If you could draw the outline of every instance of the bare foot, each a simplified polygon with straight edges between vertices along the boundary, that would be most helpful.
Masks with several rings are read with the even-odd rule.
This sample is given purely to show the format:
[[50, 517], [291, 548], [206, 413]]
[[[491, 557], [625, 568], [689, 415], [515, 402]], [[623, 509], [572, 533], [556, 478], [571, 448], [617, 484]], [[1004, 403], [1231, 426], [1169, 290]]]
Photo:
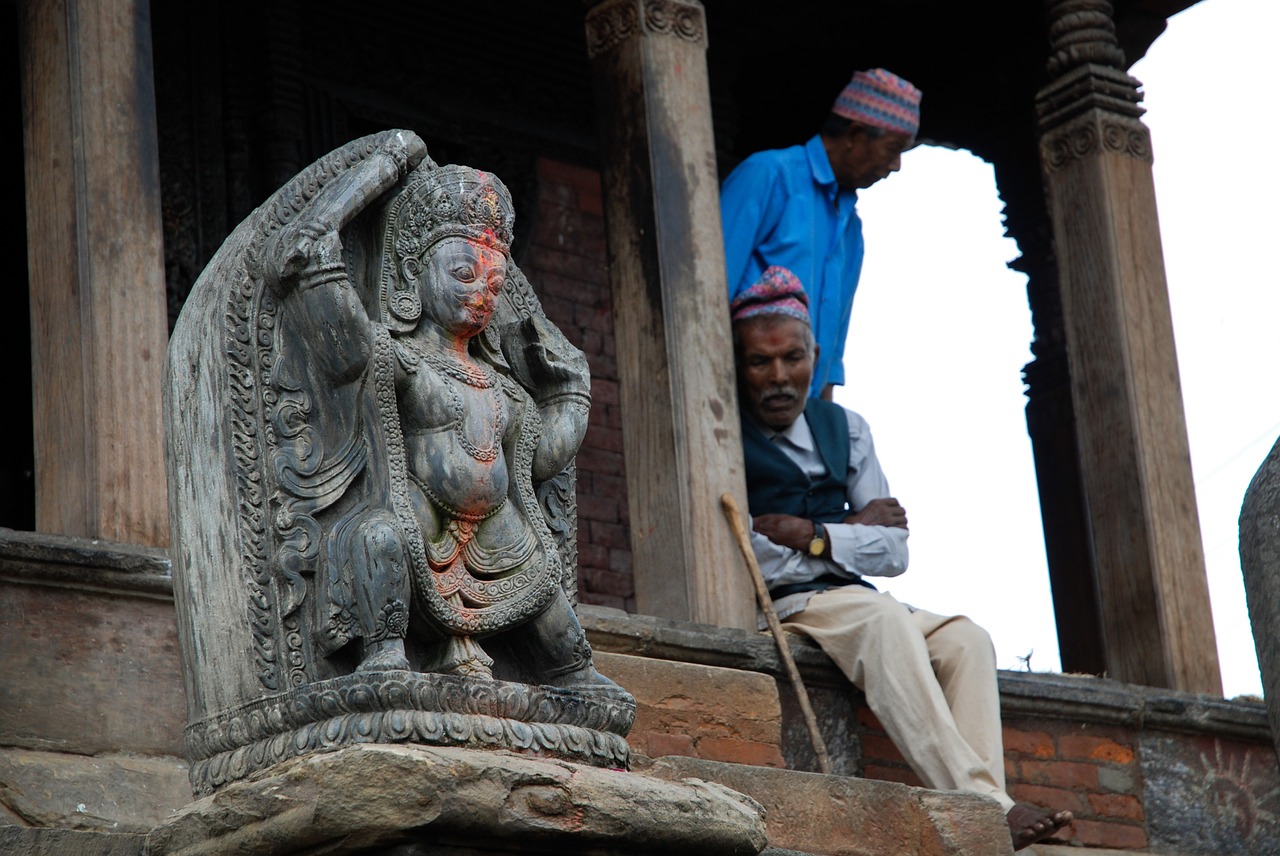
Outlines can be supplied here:
[[1019, 804], [1015, 806], [1006, 815], [1014, 850], [1020, 850], [1052, 836], [1061, 829], [1071, 824], [1074, 816], [1068, 811], [1051, 812], [1032, 806]]

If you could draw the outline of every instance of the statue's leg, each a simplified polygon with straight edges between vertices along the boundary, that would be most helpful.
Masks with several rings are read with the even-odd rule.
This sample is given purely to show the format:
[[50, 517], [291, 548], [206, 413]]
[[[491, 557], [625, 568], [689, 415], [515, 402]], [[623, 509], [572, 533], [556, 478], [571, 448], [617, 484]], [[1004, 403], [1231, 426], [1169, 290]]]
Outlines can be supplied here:
[[597, 672], [593, 665], [591, 649], [585, 633], [563, 590], [558, 590], [548, 606], [512, 633], [530, 650], [536, 683], [568, 688], [599, 688], [617, 686], [612, 681]]
[[364, 651], [358, 671], [408, 670], [409, 665], [405, 652], [410, 586], [406, 553], [398, 530], [383, 516], [374, 516], [360, 524], [355, 536], [351, 568]]

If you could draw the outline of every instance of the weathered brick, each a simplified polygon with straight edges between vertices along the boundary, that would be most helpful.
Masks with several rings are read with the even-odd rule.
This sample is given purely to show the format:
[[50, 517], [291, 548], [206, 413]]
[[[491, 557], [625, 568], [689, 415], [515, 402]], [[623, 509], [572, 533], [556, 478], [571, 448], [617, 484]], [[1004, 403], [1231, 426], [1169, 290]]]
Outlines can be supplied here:
[[890, 762], [897, 764], [906, 764], [905, 759], [898, 748], [888, 736], [874, 734], [864, 734], [860, 738], [863, 753], [863, 757], [869, 761]]
[[601, 193], [596, 193], [580, 192], [579, 197], [579, 204], [582, 211], [600, 217], [604, 217], [603, 202], [603, 197]]
[[591, 543], [583, 543], [583, 534], [585, 527], [580, 527], [578, 554], [579, 566], [607, 568], [608, 562], [609, 548], [604, 545]]
[[1104, 816], [1139, 821], [1145, 820], [1145, 813], [1142, 803], [1137, 797], [1126, 794], [1088, 794], [1088, 800], [1094, 814]]
[[706, 738], [698, 741], [696, 746], [697, 756], [709, 760], [750, 765], [784, 768], [785, 764], [779, 745], [731, 738]]
[[601, 184], [599, 172], [593, 168], [545, 157], [538, 157], [536, 165], [536, 172], [539, 182], [567, 185], [580, 192], [594, 193], [598, 196], [601, 192]]
[[589, 589], [594, 593], [626, 597], [634, 594], [633, 577], [629, 574], [623, 574], [608, 570], [602, 570], [593, 568], [587, 570], [585, 575]]
[[597, 424], [589, 423], [587, 432], [583, 442], [583, 446], [621, 454], [623, 450], [623, 440], [622, 431]]
[[1088, 846], [1105, 847], [1126, 850], [1142, 849], [1148, 845], [1146, 830], [1141, 826], [1109, 822], [1102, 822], [1085, 819], [1076, 819], [1071, 828], [1071, 842]]
[[1098, 769], [1095, 765], [1077, 762], [1028, 760], [1021, 762], [1021, 776], [1027, 783], [1072, 788], [1083, 788], [1094, 790], [1098, 785]]
[[594, 492], [600, 496], [620, 499], [626, 496], [627, 486], [625, 477], [616, 475], [596, 474], [594, 482]]
[[1006, 752], [1014, 752], [1041, 758], [1053, 757], [1055, 753], [1053, 737], [1047, 733], [1042, 731], [1029, 732], [1005, 727], [1003, 734], [1004, 748]]
[[[631, 552], [628, 550], [611, 549], [609, 552], [609, 561], [608, 566], [610, 570], [626, 575], [628, 579], [631, 579], [632, 567]], [[626, 592], [628, 595], [633, 594], [634, 590]]]
[[579, 601], [585, 604], [612, 608], [634, 612], [634, 602], [625, 598], [611, 595], [602, 595], [586, 590], [579, 593]]
[[667, 755], [678, 755], [690, 757], [697, 757], [693, 740], [690, 736], [682, 734], [671, 734], [659, 732], [646, 732], [642, 736], [634, 735], [629, 737], [629, 741], [635, 750], [652, 757], [659, 757]]
[[620, 519], [618, 513], [617, 500], [603, 497], [597, 495], [590, 498], [588, 502], [580, 504], [578, 510], [579, 520], [588, 520], [610, 522], [616, 522]]
[[628, 531], [625, 525], [618, 523], [611, 524], [598, 521], [586, 521], [590, 528], [593, 542], [609, 548], [624, 549], [630, 549]]
[[1086, 735], [1066, 735], [1059, 740], [1059, 753], [1064, 758], [1074, 758], [1125, 764], [1131, 763], [1135, 756], [1133, 749], [1110, 739]]
[[706, 741], [727, 740], [774, 746], [780, 756], [782, 715], [776, 684], [770, 676], [760, 673], [625, 655], [596, 652], [596, 665], [599, 670], [625, 687], [635, 696], [637, 704], [635, 731], [686, 735], [691, 738], [697, 751], [701, 753], [706, 742], [708, 751], [745, 753], [756, 758], [760, 750], [728, 743], [717, 744]]
[[593, 382], [592, 387], [592, 394], [593, 404], [598, 403], [604, 405], [615, 405], [619, 404], [619, 391], [617, 381], [605, 379], [601, 379]]
[[623, 458], [620, 452], [606, 450], [584, 445], [579, 451], [577, 457], [577, 463], [580, 468], [596, 473], [617, 474], [623, 472]]
[[1062, 789], [1028, 784], [1015, 784], [1010, 789], [1010, 795], [1016, 800], [1059, 811], [1066, 810], [1078, 815], [1089, 812], [1089, 807], [1084, 798], [1078, 793]]
[[869, 779], [896, 782], [916, 787], [924, 786], [918, 777], [910, 769], [874, 764], [864, 767], [864, 776]]
[[857, 716], [860, 724], [867, 729], [879, 732], [884, 734], [884, 727], [868, 706], [860, 705], [857, 712]]
[[1098, 771], [1099, 788], [1104, 791], [1114, 793], [1136, 793], [1138, 786], [1132, 767], [1121, 767], [1101, 766]]

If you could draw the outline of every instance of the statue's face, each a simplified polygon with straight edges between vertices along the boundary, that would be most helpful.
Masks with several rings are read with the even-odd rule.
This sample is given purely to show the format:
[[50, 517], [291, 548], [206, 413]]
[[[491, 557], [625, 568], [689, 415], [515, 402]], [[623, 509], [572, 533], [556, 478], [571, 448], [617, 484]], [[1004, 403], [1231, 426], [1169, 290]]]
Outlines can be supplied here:
[[506, 254], [464, 238], [446, 238], [436, 245], [429, 257], [421, 283], [423, 304], [431, 318], [445, 331], [463, 338], [470, 338], [480, 333], [489, 322], [505, 282], [508, 260]]

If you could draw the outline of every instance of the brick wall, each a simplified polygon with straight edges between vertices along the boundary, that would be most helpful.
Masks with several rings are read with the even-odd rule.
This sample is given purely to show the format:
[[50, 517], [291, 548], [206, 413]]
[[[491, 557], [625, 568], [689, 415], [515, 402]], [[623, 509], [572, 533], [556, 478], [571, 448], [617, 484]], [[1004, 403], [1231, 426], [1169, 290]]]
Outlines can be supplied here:
[[[1079, 845], [1129, 850], [1148, 847], [1146, 820], [1142, 799], [1143, 781], [1132, 731], [1117, 727], [1052, 720], [1005, 719], [1004, 726], [1005, 766], [1008, 792], [1017, 801], [1074, 812], [1075, 820], [1069, 835], [1061, 839]], [[864, 777], [922, 786], [868, 707], [858, 706], [858, 734], [862, 745]]]
[[520, 261], [550, 320], [558, 325], [572, 343], [584, 351], [591, 367], [593, 400], [586, 437], [577, 457], [578, 503], [579, 590], [581, 602], [635, 611], [618, 385], [600, 176], [594, 169], [543, 158], [537, 164], [539, 190], [531, 241]]
[[1072, 811], [1075, 817], [1070, 841], [1077, 844], [1125, 849], [1143, 849], [1148, 843], [1142, 798], [1143, 779], [1134, 742], [1136, 735], [1130, 730], [1096, 724], [1084, 725], [1061, 720], [1006, 720], [1004, 729], [1006, 770], [1010, 793], [1015, 799]]

